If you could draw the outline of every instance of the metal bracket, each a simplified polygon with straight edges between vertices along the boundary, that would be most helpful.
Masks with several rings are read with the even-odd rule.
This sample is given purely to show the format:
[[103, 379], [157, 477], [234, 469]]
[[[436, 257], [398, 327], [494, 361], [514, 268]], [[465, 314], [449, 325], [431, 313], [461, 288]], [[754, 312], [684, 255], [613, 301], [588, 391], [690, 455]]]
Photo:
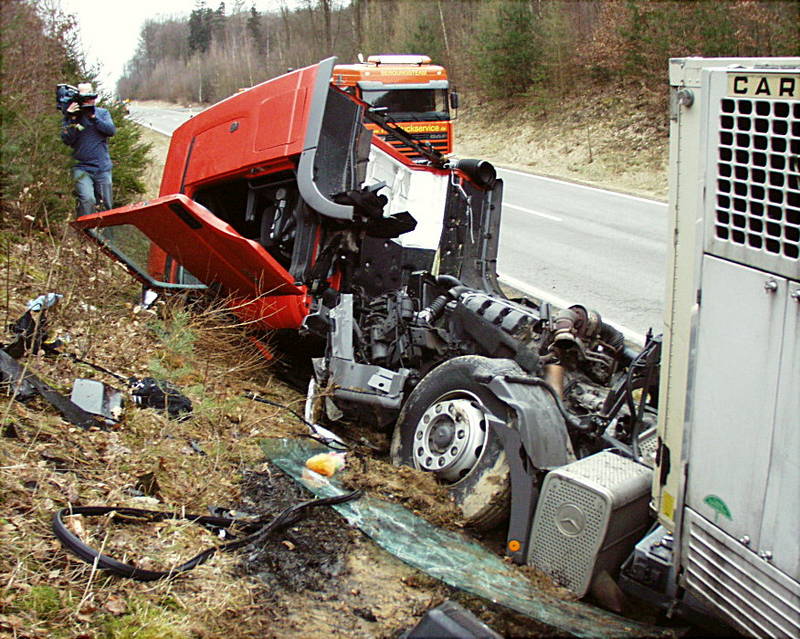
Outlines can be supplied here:
[[539, 493], [536, 477], [527, 470], [522, 457], [523, 446], [519, 433], [514, 427], [488, 413], [486, 419], [503, 446], [510, 472], [511, 488], [511, 505], [505, 552], [516, 564], [525, 564], [527, 559], [532, 524]]

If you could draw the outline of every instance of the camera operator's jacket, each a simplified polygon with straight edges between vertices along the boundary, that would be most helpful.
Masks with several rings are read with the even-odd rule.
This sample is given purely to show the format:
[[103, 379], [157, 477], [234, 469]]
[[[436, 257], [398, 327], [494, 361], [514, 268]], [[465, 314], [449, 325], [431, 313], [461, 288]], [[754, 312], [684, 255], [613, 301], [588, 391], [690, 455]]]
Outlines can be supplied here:
[[116, 133], [116, 128], [108, 110], [100, 107], [95, 107], [95, 118], [89, 118], [84, 112], [80, 112], [77, 118], [65, 117], [62, 124], [61, 135], [63, 142], [73, 148], [73, 156], [75, 160], [75, 168], [80, 168], [92, 173], [110, 171], [112, 167], [107, 140]]

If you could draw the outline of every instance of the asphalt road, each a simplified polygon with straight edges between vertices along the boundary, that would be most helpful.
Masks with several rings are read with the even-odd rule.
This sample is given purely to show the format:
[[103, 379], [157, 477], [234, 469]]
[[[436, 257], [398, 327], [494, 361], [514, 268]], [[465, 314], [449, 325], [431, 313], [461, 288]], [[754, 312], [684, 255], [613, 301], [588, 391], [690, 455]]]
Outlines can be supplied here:
[[168, 136], [171, 136], [174, 130], [195, 114], [203, 109], [193, 108], [183, 108], [179, 107], [167, 108], [147, 107], [133, 104], [128, 108], [130, 109], [129, 118], [142, 125]]
[[633, 339], [640, 338], [651, 326], [656, 333], [663, 331], [667, 221], [667, 208], [665, 203], [524, 173], [501, 169], [497, 172], [504, 181], [504, 200], [499, 249], [498, 270], [503, 282], [528, 294], [561, 306], [578, 303], [598, 311], [603, 318], [620, 327]]
[[[602, 317], [622, 330], [631, 341], [640, 341], [650, 326], [657, 333], [663, 331], [663, 303], [665, 290], [666, 203], [505, 169], [499, 169], [498, 173], [505, 185], [499, 252], [498, 269], [502, 282], [512, 288], [560, 307], [578, 303], [598, 311]], [[193, 109], [143, 107], [132, 104], [130, 118], [167, 136], [199, 110]]]

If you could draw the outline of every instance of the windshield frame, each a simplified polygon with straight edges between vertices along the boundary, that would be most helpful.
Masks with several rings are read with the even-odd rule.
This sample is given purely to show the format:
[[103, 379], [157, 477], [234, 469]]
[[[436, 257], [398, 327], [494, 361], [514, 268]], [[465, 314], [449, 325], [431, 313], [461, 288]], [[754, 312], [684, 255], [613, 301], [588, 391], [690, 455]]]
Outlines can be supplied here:
[[[361, 100], [368, 104], [373, 109], [387, 109], [383, 113], [396, 121], [447, 121], [451, 119], [449, 108], [448, 92], [446, 88], [418, 87], [395, 86], [361, 87]], [[401, 107], [414, 107], [410, 100], [416, 100], [420, 108], [397, 108]], [[425, 106], [432, 106], [433, 109], [421, 108]], [[430, 97], [422, 95], [428, 93]]]

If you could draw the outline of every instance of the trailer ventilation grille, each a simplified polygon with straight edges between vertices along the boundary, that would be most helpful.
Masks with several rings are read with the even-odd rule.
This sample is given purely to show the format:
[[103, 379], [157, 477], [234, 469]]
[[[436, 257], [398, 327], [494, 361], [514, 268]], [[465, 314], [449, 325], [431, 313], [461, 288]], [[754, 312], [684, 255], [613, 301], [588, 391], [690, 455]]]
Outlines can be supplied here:
[[761, 637], [800, 637], [800, 591], [797, 582], [788, 577], [731, 538], [689, 508], [686, 523], [688, 534], [684, 541], [686, 559], [685, 582], [700, 598], [706, 598], [721, 609], [739, 630], [750, 636]]
[[713, 237], [716, 244], [730, 245], [747, 251], [751, 260], [756, 252], [772, 260], [796, 262], [800, 253], [800, 102], [738, 98], [728, 98], [721, 101], [717, 155], [717, 181]]

